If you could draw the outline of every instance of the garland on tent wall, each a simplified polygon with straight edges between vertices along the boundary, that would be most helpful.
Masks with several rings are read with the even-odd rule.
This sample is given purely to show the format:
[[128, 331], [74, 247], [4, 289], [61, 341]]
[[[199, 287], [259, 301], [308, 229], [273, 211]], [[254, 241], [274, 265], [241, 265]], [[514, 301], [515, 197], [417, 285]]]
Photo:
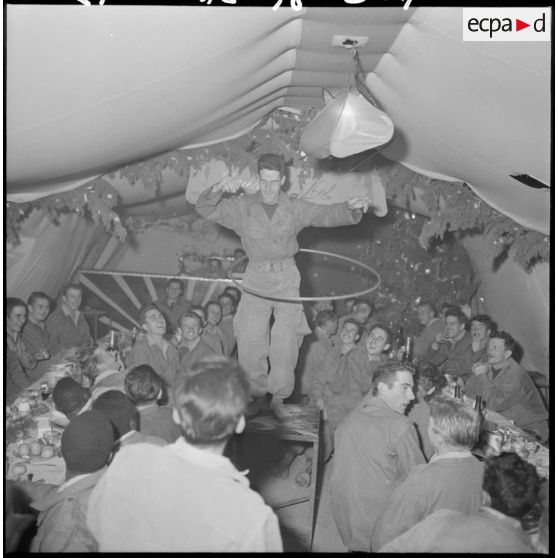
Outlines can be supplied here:
[[[550, 244], [546, 235], [527, 229], [492, 208], [472, 192], [466, 185], [431, 179], [415, 173], [394, 163], [386, 173], [384, 183], [388, 199], [397, 200], [422, 199], [431, 215], [422, 228], [419, 241], [425, 248], [434, 238], [443, 238], [446, 232], [485, 232], [491, 237], [494, 258], [510, 257], [528, 271], [536, 262], [549, 262]], [[233, 173], [239, 173], [253, 164], [254, 159], [264, 152], [274, 152], [280, 154], [298, 170], [298, 180], [301, 190], [309, 178], [315, 179], [322, 173], [315, 160], [300, 151], [299, 138], [305, 127], [316, 114], [316, 109], [306, 109], [297, 112], [277, 109], [248, 133], [236, 139], [201, 148], [173, 151], [104, 175], [111, 179], [119, 175], [133, 184], [139, 182], [156, 197], [163, 180], [162, 170], [169, 169], [182, 176], [199, 171], [214, 160], [222, 160]], [[38, 207], [55, 219], [58, 212], [72, 210], [92, 218], [95, 223], [101, 223], [122, 241], [126, 239], [126, 232], [115, 209], [118, 203], [118, 192], [101, 176], [72, 191], [53, 195], [25, 204], [8, 203], [6, 209], [6, 231], [17, 240], [17, 225], [23, 221], [33, 207]]]

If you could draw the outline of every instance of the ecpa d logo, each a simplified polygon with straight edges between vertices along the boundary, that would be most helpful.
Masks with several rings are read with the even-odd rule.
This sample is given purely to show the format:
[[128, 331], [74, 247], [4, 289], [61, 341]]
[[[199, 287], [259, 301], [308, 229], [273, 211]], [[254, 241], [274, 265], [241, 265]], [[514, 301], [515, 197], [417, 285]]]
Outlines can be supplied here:
[[550, 41], [552, 22], [552, 13], [551, 8], [463, 8], [463, 41]]

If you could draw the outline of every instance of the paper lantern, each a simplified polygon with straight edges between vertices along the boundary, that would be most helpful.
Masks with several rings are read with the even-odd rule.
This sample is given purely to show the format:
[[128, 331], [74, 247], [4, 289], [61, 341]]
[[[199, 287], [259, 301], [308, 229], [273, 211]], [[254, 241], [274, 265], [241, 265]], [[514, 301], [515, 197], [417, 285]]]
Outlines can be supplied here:
[[304, 152], [319, 159], [325, 158], [331, 155], [341, 158], [383, 145], [392, 139], [394, 131], [394, 126], [389, 116], [373, 105], [355, 88], [350, 88], [339, 95], [323, 109], [318, 114], [306, 127], [301, 136], [301, 146]]

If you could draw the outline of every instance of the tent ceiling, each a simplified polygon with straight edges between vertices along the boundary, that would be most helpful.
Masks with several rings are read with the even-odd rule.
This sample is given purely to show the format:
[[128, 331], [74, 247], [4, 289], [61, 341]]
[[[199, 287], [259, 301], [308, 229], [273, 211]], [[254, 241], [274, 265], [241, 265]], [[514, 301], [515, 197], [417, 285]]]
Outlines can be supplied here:
[[[441, 8], [308, 8], [304, 10], [207, 6], [95, 6], [87, 8], [77, 4], [69, 6], [7, 5], [6, 157], [7, 199], [21, 202], [78, 185], [109, 170], [171, 150], [202, 145], [242, 135], [276, 107], [323, 106], [323, 90], [344, 88], [352, 71], [351, 51], [330, 45], [334, 35], [368, 36], [370, 42], [358, 50], [371, 90], [396, 123], [396, 137], [382, 154], [426, 174], [467, 182], [487, 202], [529, 228], [548, 233], [550, 218], [549, 191], [532, 189], [508, 177], [512, 174], [528, 174], [547, 184], [550, 180], [550, 43], [466, 43], [461, 40], [461, 8]], [[164, 196], [183, 188], [180, 179], [163, 186]], [[136, 185], [133, 202], [153, 196]]]

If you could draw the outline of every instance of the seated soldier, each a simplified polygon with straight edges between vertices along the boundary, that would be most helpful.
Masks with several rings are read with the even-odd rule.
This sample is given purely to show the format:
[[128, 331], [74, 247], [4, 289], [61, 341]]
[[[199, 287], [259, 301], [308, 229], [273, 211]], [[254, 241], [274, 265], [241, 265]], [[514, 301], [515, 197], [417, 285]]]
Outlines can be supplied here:
[[210, 346], [214, 349], [217, 354], [225, 355], [229, 355], [228, 341], [227, 337], [223, 329], [219, 326], [222, 316], [222, 309], [220, 304], [216, 301], [209, 301], [205, 307], [205, 311], [207, 318], [207, 323], [202, 334], [202, 339]]
[[66, 472], [65, 481], [61, 486], [31, 482], [17, 483], [17, 488], [21, 489], [32, 501], [31, 508], [39, 512], [37, 532], [32, 541], [30, 551], [42, 553], [80, 552], [98, 552], [97, 542], [86, 525], [87, 508], [92, 490], [106, 470], [106, 466], [110, 458], [114, 441], [111, 424], [100, 412], [90, 410], [72, 419], [62, 434], [61, 443], [61, 453], [65, 463]]
[[124, 393], [124, 381], [126, 374], [119, 357], [118, 352], [106, 350], [104, 346], [98, 346], [89, 360], [91, 365], [95, 368], [95, 375], [91, 391], [91, 396], [93, 400], [100, 396], [104, 392], [112, 390], [117, 390]]
[[21, 335], [22, 330], [26, 321], [27, 313], [27, 309], [25, 304], [21, 299], [15, 298], [7, 298], [5, 303], [6, 309], [6, 371], [5, 375], [6, 381], [6, 399], [8, 403], [13, 402], [20, 392], [32, 384], [34, 380], [39, 379], [33, 373], [37, 365], [37, 357], [42, 358], [47, 358], [46, 355], [40, 352], [34, 355], [30, 354], [23, 341]]
[[520, 520], [534, 505], [538, 497], [539, 481], [535, 467], [524, 461], [514, 453], [503, 453], [488, 460], [483, 479], [483, 507], [476, 513], [468, 514], [452, 509], [439, 509], [381, 548], [379, 552], [418, 553], [498, 553], [502, 554], [515, 553], [532, 553], [529, 535], [522, 529]]
[[167, 281], [166, 292], [166, 298], [159, 300], [155, 303], [165, 317], [169, 331], [166, 333], [174, 333], [177, 327], [180, 316], [185, 312], [189, 311], [192, 304], [183, 297], [183, 285], [181, 280], [174, 278], [172, 278]]
[[467, 395], [473, 398], [481, 396], [487, 408], [501, 414], [515, 423], [519, 427], [536, 435], [543, 442], [547, 441], [549, 432], [547, 421], [548, 415], [541, 396], [530, 376], [512, 357], [515, 346], [515, 340], [507, 332], [495, 332], [488, 345], [488, 362], [484, 364], [478, 364], [473, 369], [474, 374], [465, 385], [464, 389]]
[[158, 402], [162, 396], [164, 388], [163, 380], [157, 375], [149, 365], [139, 365], [128, 372], [125, 378], [125, 392], [131, 402], [135, 405], [138, 412], [139, 426], [139, 432], [147, 436], [156, 436], [169, 443], [173, 442], [180, 436], [180, 430], [172, 419], [172, 409], [168, 406], [160, 406]]
[[142, 434], [137, 430], [138, 418], [138, 412], [136, 408], [127, 396], [119, 391], [113, 390], [105, 392], [101, 395], [93, 402], [92, 409], [101, 412], [110, 422], [113, 428], [115, 441], [114, 442], [113, 451], [117, 453], [122, 447], [136, 444], [151, 444], [159, 446], [163, 446], [167, 443], [160, 437]]
[[184, 369], [191, 366], [201, 358], [205, 356], [213, 356], [217, 354], [215, 350], [208, 345], [202, 338], [203, 326], [202, 318], [198, 314], [191, 312], [187, 312], [180, 317], [179, 324], [179, 329], [181, 336], [181, 341], [177, 347], [179, 353], [180, 363], [180, 369]]
[[440, 398], [431, 400], [431, 414], [428, 432], [431, 443], [435, 449], [435, 454], [428, 464], [417, 465], [392, 493], [373, 531], [371, 550], [376, 551], [388, 542], [403, 533], [438, 509], [449, 509], [459, 511], [465, 514], [476, 513], [481, 506], [484, 465], [470, 451], [478, 442], [481, 424], [481, 420], [477, 411], [467, 404], [457, 399]]
[[343, 310], [341, 316], [346, 316], [351, 315], [354, 309], [354, 304], [357, 299], [354, 297], [350, 297], [352, 298], [345, 299], [342, 306]]
[[334, 306], [333, 301], [329, 300], [318, 300], [311, 303], [308, 309], [308, 322], [311, 327], [316, 327], [316, 319], [319, 312], [324, 311], [334, 311]]
[[127, 357], [126, 366], [130, 368], [142, 364], [149, 364], [166, 383], [168, 387], [172, 386], [175, 377], [180, 365], [180, 360], [178, 351], [174, 345], [166, 341], [164, 337], [166, 329], [166, 324], [164, 316], [156, 305], [150, 304], [141, 309], [138, 320], [145, 334], [138, 337]]
[[82, 301], [82, 286], [73, 283], [65, 286], [63, 290], [63, 294], [59, 305], [48, 317], [46, 321], [46, 326], [48, 333], [51, 353], [56, 354], [62, 349], [68, 349], [91, 344], [93, 340], [90, 331], [89, 326], [80, 308]]
[[239, 365], [230, 359], [215, 356], [205, 358], [177, 377], [173, 392], [173, 418], [183, 433], [177, 441], [165, 447], [156, 447], [140, 444], [122, 449], [116, 456], [102, 482], [97, 485], [90, 501], [87, 523], [98, 542], [100, 552], [282, 552], [282, 544], [277, 517], [258, 494], [251, 489], [248, 481], [223, 454], [226, 445], [234, 433], [241, 433], [245, 426], [244, 412], [249, 398], [249, 381]]
[[320, 310], [316, 316], [315, 321], [316, 325], [311, 335], [305, 337], [302, 343], [297, 364], [296, 375], [298, 386], [297, 390], [301, 395], [308, 396], [311, 391], [311, 384], [314, 373], [320, 366], [325, 358], [328, 349], [332, 348], [334, 344], [333, 337], [337, 331], [337, 315], [331, 310]]
[[81, 386], [73, 378], [67, 377], [62, 377], [56, 384], [53, 390], [52, 399], [56, 410], [62, 413], [70, 420], [76, 416], [90, 409], [92, 404], [90, 396], [89, 390]]
[[[363, 329], [363, 333], [367, 333], [374, 321], [373, 316], [376, 310], [375, 305], [366, 299], [358, 298], [354, 301], [351, 314], [346, 316], [342, 316], [339, 323], [340, 327], [344, 324], [346, 320], [350, 318], [356, 321]], [[366, 339], [362, 336], [362, 340]]]
[[236, 346], [236, 342], [233, 325], [233, 320], [237, 305], [237, 302], [233, 294], [223, 292], [218, 298], [219, 303], [222, 309], [222, 318], [220, 324], [221, 329], [224, 331], [227, 338], [227, 345], [229, 353], [224, 356], [230, 356], [235, 353]]
[[444, 317], [445, 328], [444, 332], [437, 335], [427, 352], [426, 358], [440, 369], [445, 374], [454, 378], [461, 378], [462, 385], [472, 373], [470, 359], [469, 355], [472, 341], [471, 336], [466, 330], [467, 323], [467, 319], [464, 313], [458, 308], [450, 307], [445, 312], [445, 319]]
[[443, 333], [445, 329], [445, 325], [442, 319], [436, 316], [436, 309], [433, 303], [422, 299], [417, 306], [418, 321], [423, 327], [421, 333], [415, 337], [413, 348], [413, 356], [418, 358], [422, 357], [426, 357], [429, 348], [439, 334]]
[[428, 435], [428, 431], [430, 422], [430, 402], [433, 398], [442, 393], [447, 383], [445, 376], [431, 363], [423, 359], [418, 359], [413, 363], [416, 369], [415, 380], [416, 389], [415, 396], [415, 400], [408, 406], [406, 414], [416, 427], [422, 452], [427, 460], [431, 458], [435, 451]]

